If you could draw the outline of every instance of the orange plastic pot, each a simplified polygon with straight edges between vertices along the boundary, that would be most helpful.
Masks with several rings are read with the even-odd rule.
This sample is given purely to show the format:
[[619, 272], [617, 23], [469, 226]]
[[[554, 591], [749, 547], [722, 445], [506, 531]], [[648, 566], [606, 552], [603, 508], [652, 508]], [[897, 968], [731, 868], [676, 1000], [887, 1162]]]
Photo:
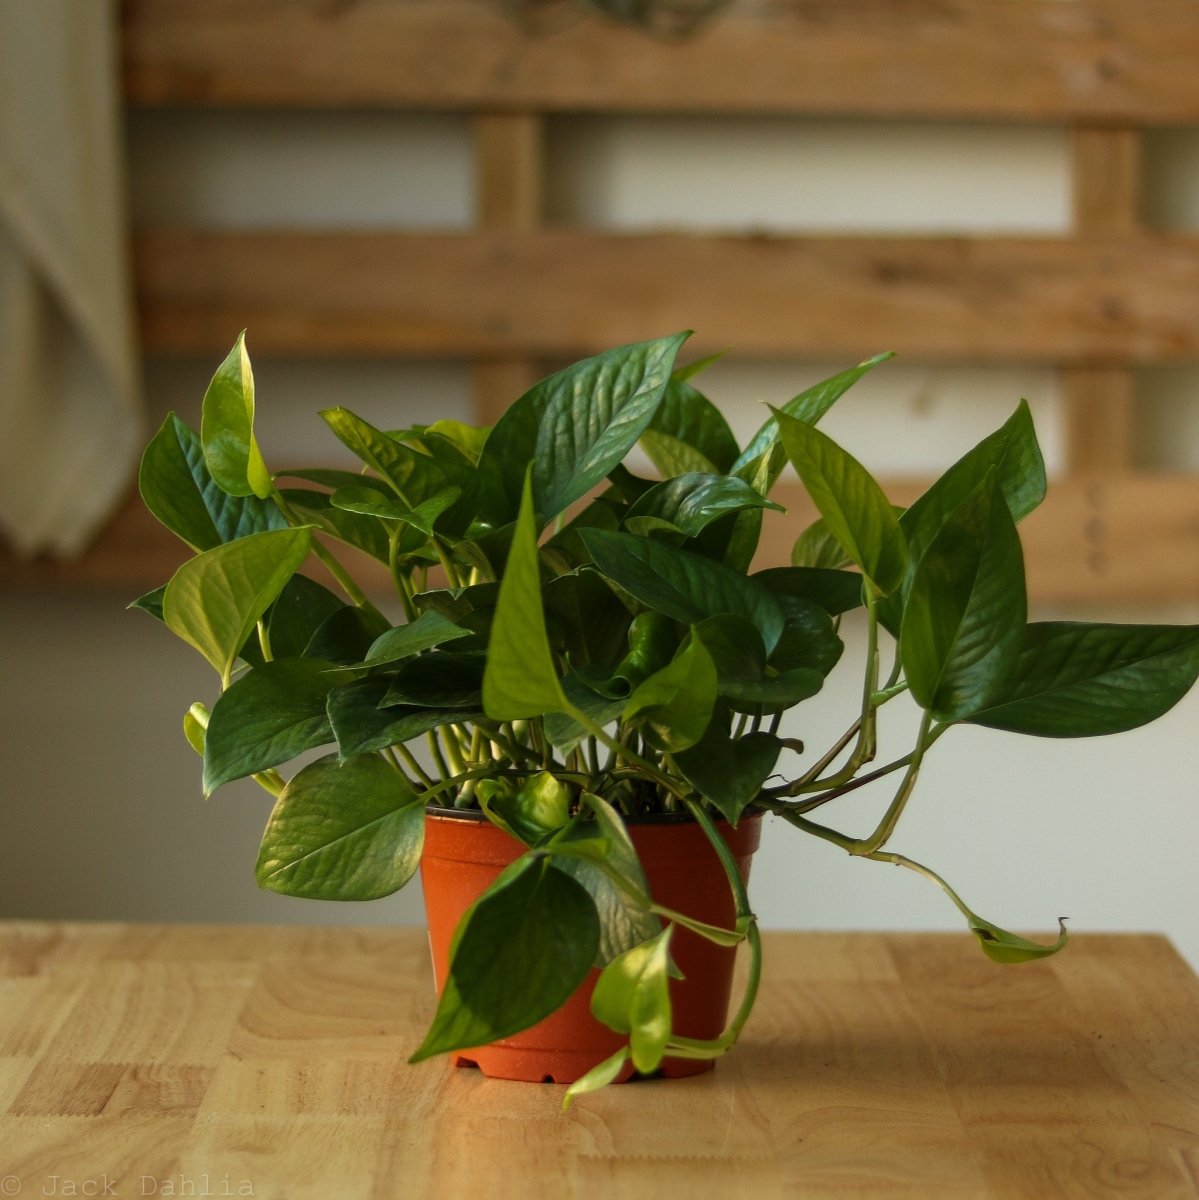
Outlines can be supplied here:
[[[434, 809], [428, 813], [421, 870], [435, 979], [439, 994], [445, 983], [452, 935], [465, 911], [525, 848], [479, 814]], [[571, 1083], [615, 1052], [627, 1041], [591, 1016], [590, 997], [599, 972], [594, 970], [563, 1006], [535, 1026], [492, 1044], [452, 1054], [454, 1066], [479, 1067], [488, 1077], [542, 1082]], [[689, 819], [669, 818], [629, 823], [629, 832], [643, 865], [652, 896], [660, 904], [707, 923], [731, 928], [735, 918], [733, 898], [723, 868], [701, 828]], [[717, 946], [679, 926], [672, 937], [672, 953], [684, 977], [670, 982], [675, 1033], [692, 1038], [717, 1038], [726, 1027], [736, 950]], [[760, 842], [760, 816], [746, 816], [735, 829], [722, 821], [718, 826], [748, 882], [750, 859]], [[666, 1059], [660, 1073], [671, 1078], [692, 1075], [712, 1069], [712, 1060]], [[621, 1081], [634, 1073], [629, 1065]]]

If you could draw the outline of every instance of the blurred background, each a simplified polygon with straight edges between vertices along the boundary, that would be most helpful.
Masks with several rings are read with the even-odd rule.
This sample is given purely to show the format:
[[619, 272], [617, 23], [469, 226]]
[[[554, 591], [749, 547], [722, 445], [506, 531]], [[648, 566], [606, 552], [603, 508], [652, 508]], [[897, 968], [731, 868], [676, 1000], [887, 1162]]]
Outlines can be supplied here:
[[[1199, 27], [1187, 2], [1157, 2], [1153, 20], [1113, 3], [730, 3], [681, 42], [591, 12], [574, 0], [517, 5], [496, 0], [129, 0], [8, 0], [0, 13], [0, 67], [18, 99], [0, 106], [0, 351], [0, 519], [11, 546], [0, 558], [0, 916], [201, 921], [420, 922], [417, 889], [369, 905], [324, 905], [257, 891], [252, 866], [270, 798], [248, 782], [201, 799], [199, 765], [179, 726], [192, 700], [214, 701], [218, 680], [196, 654], [127, 602], [164, 580], [184, 555], [131, 498], [137, 450], [170, 409], [195, 422], [207, 380], [243, 326], [256, 369], [259, 439], [271, 466], [339, 460], [316, 409], [338, 403], [390, 428], [444, 417], [489, 422], [534, 379], [583, 354], [693, 326], [690, 357], [729, 347], [701, 383], [744, 439], [762, 423], [764, 408], [881, 349], [900, 352], [844, 398], [822, 426], [907, 498], [1029, 399], [1051, 471], [1051, 499], [1026, 527], [1034, 618], [1199, 621]], [[941, 871], [979, 913], [1008, 928], [1048, 932], [1064, 914], [1075, 930], [1162, 929], [1199, 968], [1195, 847], [1199, 830], [1199, 693], [1149, 728], [1099, 741], [1045, 741], [965, 728], [940, 742], [891, 846]], [[947, 899], [917, 876], [858, 861], [780, 825], [768, 828], [752, 885], [762, 922], [773, 928], [960, 928]], [[818, 748], [837, 738], [861, 684], [846, 664], [786, 730]], [[841, 801], [840, 827], [867, 831], [889, 798], [866, 791]], [[916, 722], [887, 708], [882, 753], [909, 746]], [[861, 630], [848, 626], [846, 663], [857, 662]], [[790, 543], [778, 534], [768, 552], [780, 564]]]

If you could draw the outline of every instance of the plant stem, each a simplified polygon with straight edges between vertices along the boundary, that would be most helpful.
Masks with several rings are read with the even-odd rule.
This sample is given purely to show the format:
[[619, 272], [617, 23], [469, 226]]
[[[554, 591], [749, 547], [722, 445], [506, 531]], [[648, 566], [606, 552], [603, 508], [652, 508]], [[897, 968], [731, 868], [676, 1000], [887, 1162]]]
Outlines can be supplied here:
[[429, 730], [426, 735], [427, 741], [433, 756], [436, 767], [443, 781], [453, 776], [446, 762], [440, 741], [435, 730]]
[[434, 786], [434, 780], [424, 769], [406, 745], [402, 743], [397, 743], [394, 749], [407, 765], [416, 777], [426, 788]]
[[398, 559], [399, 540], [402, 532], [402, 526], [397, 523], [389, 538], [389, 570], [406, 617], [407, 621], [411, 622], [416, 619], [416, 612], [408, 582], [399, 568]]
[[257, 622], [257, 630], [259, 643], [264, 661], [268, 662], [273, 660], [273, 656], [271, 646], [269, 634], [264, 620], [260, 618]]

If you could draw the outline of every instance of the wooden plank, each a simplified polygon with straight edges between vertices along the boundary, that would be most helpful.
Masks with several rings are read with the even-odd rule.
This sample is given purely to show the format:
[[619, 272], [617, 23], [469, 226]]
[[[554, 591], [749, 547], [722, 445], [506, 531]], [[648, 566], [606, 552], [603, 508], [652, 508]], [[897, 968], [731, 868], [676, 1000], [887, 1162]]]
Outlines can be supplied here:
[[[530, 233], [540, 225], [543, 211], [544, 123], [541, 117], [527, 113], [478, 115], [474, 122], [477, 220], [479, 229]], [[513, 401], [525, 392], [540, 376], [538, 362], [530, 356], [509, 356], [486, 359], [476, 364], [473, 374], [475, 410], [479, 424], [492, 425]]]
[[[729, 1200], [1005, 1200], [1052, 1197], [1098, 1200], [1194, 1200], [1199, 1147], [1194, 1047], [1199, 1039], [1199, 981], [1165, 940], [1151, 935], [1076, 935], [1062, 955], [1012, 971], [987, 963], [967, 933], [764, 933], [766, 969], [754, 1012], [735, 1048], [703, 1081], [622, 1086], [584, 1097], [564, 1116], [561, 1087], [493, 1083], [440, 1059], [408, 1067], [402, 1060], [418, 1044], [435, 1003], [424, 930], [344, 927], [306, 941], [277, 928], [209, 925], [163, 952], [71, 970], [60, 964], [31, 982], [77, 993], [74, 1019], [59, 1037], [0, 1063], [27, 1080], [0, 1119], [6, 1195], [251, 1195], [275, 1197], [465, 1197], [523, 1200], [531, 1191], [570, 1200], [595, 1196], [685, 1200], [707, 1193]], [[37, 1013], [9, 1005], [0, 1012], [14, 1039], [26, 1040]], [[42, 937], [93, 936], [87, 925], [46, 923]], [[192, 1061], [164, 1060], [163, 1046], [194, 1049]], [[196, 953], [229, 940], [235, 954]]]
[[1066, 447], [1067, 467], [1073, 473], [1121, 471], [1131, 469], [1135, 438], [1135, 375], [1128, 369], [1075, 367], [1062, 370], [1061, 380], [1066, 410]]
[[[1139, 232], [1142, 184], [1143, 135], [1137, 130], [1112, 128], [1078, 128], [1073, 135], [1074, 225], [1079, 234], [1098, 237], [1122, 238], [1135, 236]], [[1117, 367], [1096, 369], [1085, 366], [1063, 370], [1062, 383], [1066, 407], [1067, 468], [1075, 472], [1106, 472], [1131, 469], [1133, 455], [1135, 378], [1131, 371]]]
[[845, 357], [888, 348], [930, 360], [1036, 361], [1122, 365], [1129, 362], [1184, 362], [1199, 358], [1199, 239], [1181, 235], [1127, 239], [702, 237], [553, 230], [527, 234], [281, 233], [182, 231], [143, 232], [136, 240], [136, 270], [144, 343], [152, 351], [216, 354], [248, 326], [260, 353], [566, 357], [685, 328], [697, 329], [696, 353], [733, 346], [740, 355]]
[[[1128, 474], [1052, 481], [1045, 504], [1020, 525], [1030, 597], [1034, 603], [1077, 606], [1080, 610], [1091, 604], [1193, 601], [1199, 599], [1199, 479], [1191, 476], [1147, 476]], [[787, 516], [767, 513], [758, 558], [760, 566], [784, 564], [796, 536], [816, 514], [798, 485], [782, 483], [772, 496], [789, 509]], [[907, 505], [927, 486], [925, 481], [884, 480], [886, 493], [895, 503]]]
[[507, 16], [503, 5], [482, 0], [199, 0], [125, 0], [124, 57], [127, 93], [135, 103], [185, 105], [377, 106], [450, 110], [498, 110], [851, 114], [912, 117], [1177, 123], [1199, 120], [1199, 23], [1191, 0], [905, 0], [744, 0], [692, 40], [667, 46], [635, 29], [597, 20], [562, 21], [555, 30], [533, 37]]
[[[1082, 479], [1053, 483], [1046, 504], [1020, 527], [1026, 550], [1029, 589], [1034, 602], [1079, 606], [1113, 602], [1170, 602], [1199, 600], [1199, 478], [1123, 475], [1101, 481]], [[87, 553], [73, 563], [23, 562], [0, 548], [0, 585], [102, 586], [123, 591], [130, 598], [166, 581], [188, 552], [133, 499]], [[783, 481], [774, 496], [789, 509], [787, 515], [767, 514], [757, 563], [761, 567], [786, 564], [794, 538], [816, 514], [797, 484]], [[339, 545], [335, 552], [380, 591], [387, 588], [384, 569]], [[927, 485], [927, 481], [884, 480], [886, 492], [896, 503], [909, 504]]]

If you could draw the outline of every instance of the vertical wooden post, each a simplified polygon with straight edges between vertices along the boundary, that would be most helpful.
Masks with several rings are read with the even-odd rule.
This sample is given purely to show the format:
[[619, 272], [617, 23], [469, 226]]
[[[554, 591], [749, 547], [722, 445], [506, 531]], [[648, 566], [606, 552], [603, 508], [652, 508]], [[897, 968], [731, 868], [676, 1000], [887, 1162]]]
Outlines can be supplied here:
[[[541, 223], [543, 202], [543, 120], [538, 114], [479, 114], [474, 120], [477, 220], [479, 229], [524, 232], [533, 231]], [[480, 361], [474, 368], [475, 417], [482, 423], [490, 424], [540, 376], [537, 361], [529, 357], [507, 357]]]
[[[1140, 130], [1084, 127], [1074, 130], [1073, 149], [1074, 223], [1078, 235], [1119, 238], [1136, 234], [1140, 225], [1142, 137]], [[1132, 466], [1135, 375], [1129, 368], [1116, 366], [1084, 366], [1064, 369], [1062, 379], [1067, 408], [1067, 469], [1072, 473], [1123, 472]]]

